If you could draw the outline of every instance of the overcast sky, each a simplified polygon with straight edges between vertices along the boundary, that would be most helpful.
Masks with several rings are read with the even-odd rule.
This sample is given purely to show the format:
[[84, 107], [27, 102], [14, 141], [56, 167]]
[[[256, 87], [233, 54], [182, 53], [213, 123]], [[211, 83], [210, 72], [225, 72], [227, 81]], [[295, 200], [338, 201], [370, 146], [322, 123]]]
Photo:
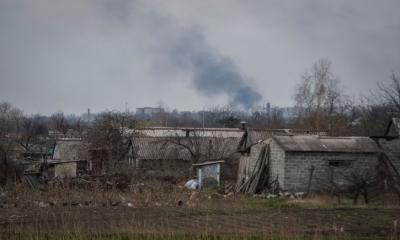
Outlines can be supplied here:
[[0, 0], [0, 101], [8, 101], [29, 113], [49, 113], [62, 110], [67, 113], [83, 113], [90, 107], [94, 112], [106, 110], [124, 110], [126, 104], [131, 109], [143, 106], [156, 106], [162, 103], [181, 110], [203, 109], [211, 106], [231, 103], [248, 107], [255, 103], [270, 102], [274, 105], [285, 106], [292, 105], [293, 90], [301, 75], [318, 59], [325, 58], [331, 60], [333, 72], [339, 76], [347, 93], [356, 96], [376, 86], [377, 82], [387, 80], [392, 71], [400, 72], [400, 0], [255, 0], [251, 1], [205, 0], [142, 0]]

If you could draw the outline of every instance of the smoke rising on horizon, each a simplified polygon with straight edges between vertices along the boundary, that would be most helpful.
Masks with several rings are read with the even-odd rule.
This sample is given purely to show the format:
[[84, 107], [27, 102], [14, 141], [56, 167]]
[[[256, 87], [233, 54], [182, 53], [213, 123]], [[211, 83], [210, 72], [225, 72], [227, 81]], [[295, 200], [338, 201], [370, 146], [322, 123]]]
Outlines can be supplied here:
[[202, 32], [196, 28], [191, 28], [182, 31], [170, 53], [173, 62], [182, 68], [192, 73], [192, 86], [200, 93], [206, 96], [213, 96], [221, 94], [227, 94], [231, 104], [239, 105], [245, 108], [250, 108], [260, 101], [262, 97], [248, 82], [248, 80], [242, 74], [237, 66], [231, 58], [220, 55], [217, 50], [208, 45]]

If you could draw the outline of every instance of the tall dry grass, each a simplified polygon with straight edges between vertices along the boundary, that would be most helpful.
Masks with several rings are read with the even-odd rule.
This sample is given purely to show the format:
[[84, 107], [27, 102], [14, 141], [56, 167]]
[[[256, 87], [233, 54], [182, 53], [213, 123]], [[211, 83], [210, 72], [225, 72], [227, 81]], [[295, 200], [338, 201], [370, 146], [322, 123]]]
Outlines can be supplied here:
[[[339, 220], [330, 224], [326, 223], [332, 215], [327, 215], [318, 219], [312, 219], [308, 218], [308, 211], [321, 208], [323, 215], [327, 210], [334, 211], [336, 207], [352, 207], [352, 205], [346, 205], [338, 206], [335, 200], [327, 196], [319, 196], [307, 199], [258, 199], [243, 195], [236, 195], [225, 196], [215, 191], [209, 191], [193, 192], [177, 186], [167, 186], [160, 184], [142, 185], [135, 185], [126, 191], [96, 187], [89, 189], [71, 187], [67, 184], [50, 186], [41, 190], [32, 190], [20, 185], [10, 189], [2, 189], [6, 194], [4, 201], [15, 204], [1, 210], [4, 214], [0, 213], [0, 239], [156, 239], [301, 239], [361, 239], [356, 237], [347, 235], [347, 226]], [[386, 232], [375, 235], [368, 239], [399, 239], [399, 230], [394, 226], [393, 215], [374, 216], [372, 211], [368, 216], [374, 219], [378, 226], [383, 225]], [[355, 214], [349, 220], [354, 222]]]

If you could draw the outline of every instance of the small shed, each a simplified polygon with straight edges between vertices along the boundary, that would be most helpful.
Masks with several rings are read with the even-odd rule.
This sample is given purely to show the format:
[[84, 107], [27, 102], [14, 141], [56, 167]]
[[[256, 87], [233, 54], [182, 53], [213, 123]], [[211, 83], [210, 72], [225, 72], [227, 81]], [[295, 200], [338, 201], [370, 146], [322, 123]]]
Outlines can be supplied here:
[[267, 179], [263, 179], [268, 175], [268, 171], [267, 166], [269, 158], [269, 146], [274, 136], [313, 135], [324, 136], [328, 135], [326, 131], [307, 129], [252, 129], [250, 128], [245, 131], [237, 149], [241, 154], [239, 161], [236, 189], [237, 192], [244, 192], [253, 194], [265, 189], [264, 184], [267, 184]]
[[337, 137], [315, 136], [274, 136], [270, 145], [269, 168], [271, 182], [275, 181], [279, 185], [280, 189], [291, 191], [324, 191], [333, 180], [337, 185], [346, 185], [350, 176], [356, 172], [362, 174], [375, 174], [381, 151], [377, 145], [371, 138], [365, 137]]
[[76, 177], [77, 175], [81, 175], [87, 172], [87, 152], [85, 144], [81, 139], [77, 138], [63, 138], [56, 141], [51, 159], [47, 160], [49, 174], [49, 178], [58, 177]]
[[216, 187], [220, 186], [221, 178], [220, 179], [221, 169], [221, 163], [225, 163], [223, 162], [225, 161], [222, 160], [218, 161], [211, 161], [194, 164], [193, 163], [193, 167], [195, 167], [197, 175], [199, 189], [204, 188]]

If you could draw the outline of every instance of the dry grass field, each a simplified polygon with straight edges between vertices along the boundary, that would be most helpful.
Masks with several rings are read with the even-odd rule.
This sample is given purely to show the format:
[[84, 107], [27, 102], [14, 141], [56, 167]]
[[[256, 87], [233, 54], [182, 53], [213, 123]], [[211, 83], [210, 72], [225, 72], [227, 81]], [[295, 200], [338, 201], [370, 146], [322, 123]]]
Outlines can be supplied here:
[[250, 196], [227, 194], [221, 194], [216, 191], [191, 192], [182, 188], [160, 186], [156, 187], [138, 186], [126, 192], [110, 190], [76, 190], [58, 187], [40, 191], [33, 191], [20, 187], [11, 191], [4, 190], [0, 211], [1, 239], [167, 239], [364, 239], [400, 239], [400, 208], [396, 204], [379, 200], [369, 205], [352, 205], [350, 200], [344, 200], [340, 205], [331, 197], [313, 197], [305, 199], [295, 199], [283, 198], [275, 199], [255, 198]]

